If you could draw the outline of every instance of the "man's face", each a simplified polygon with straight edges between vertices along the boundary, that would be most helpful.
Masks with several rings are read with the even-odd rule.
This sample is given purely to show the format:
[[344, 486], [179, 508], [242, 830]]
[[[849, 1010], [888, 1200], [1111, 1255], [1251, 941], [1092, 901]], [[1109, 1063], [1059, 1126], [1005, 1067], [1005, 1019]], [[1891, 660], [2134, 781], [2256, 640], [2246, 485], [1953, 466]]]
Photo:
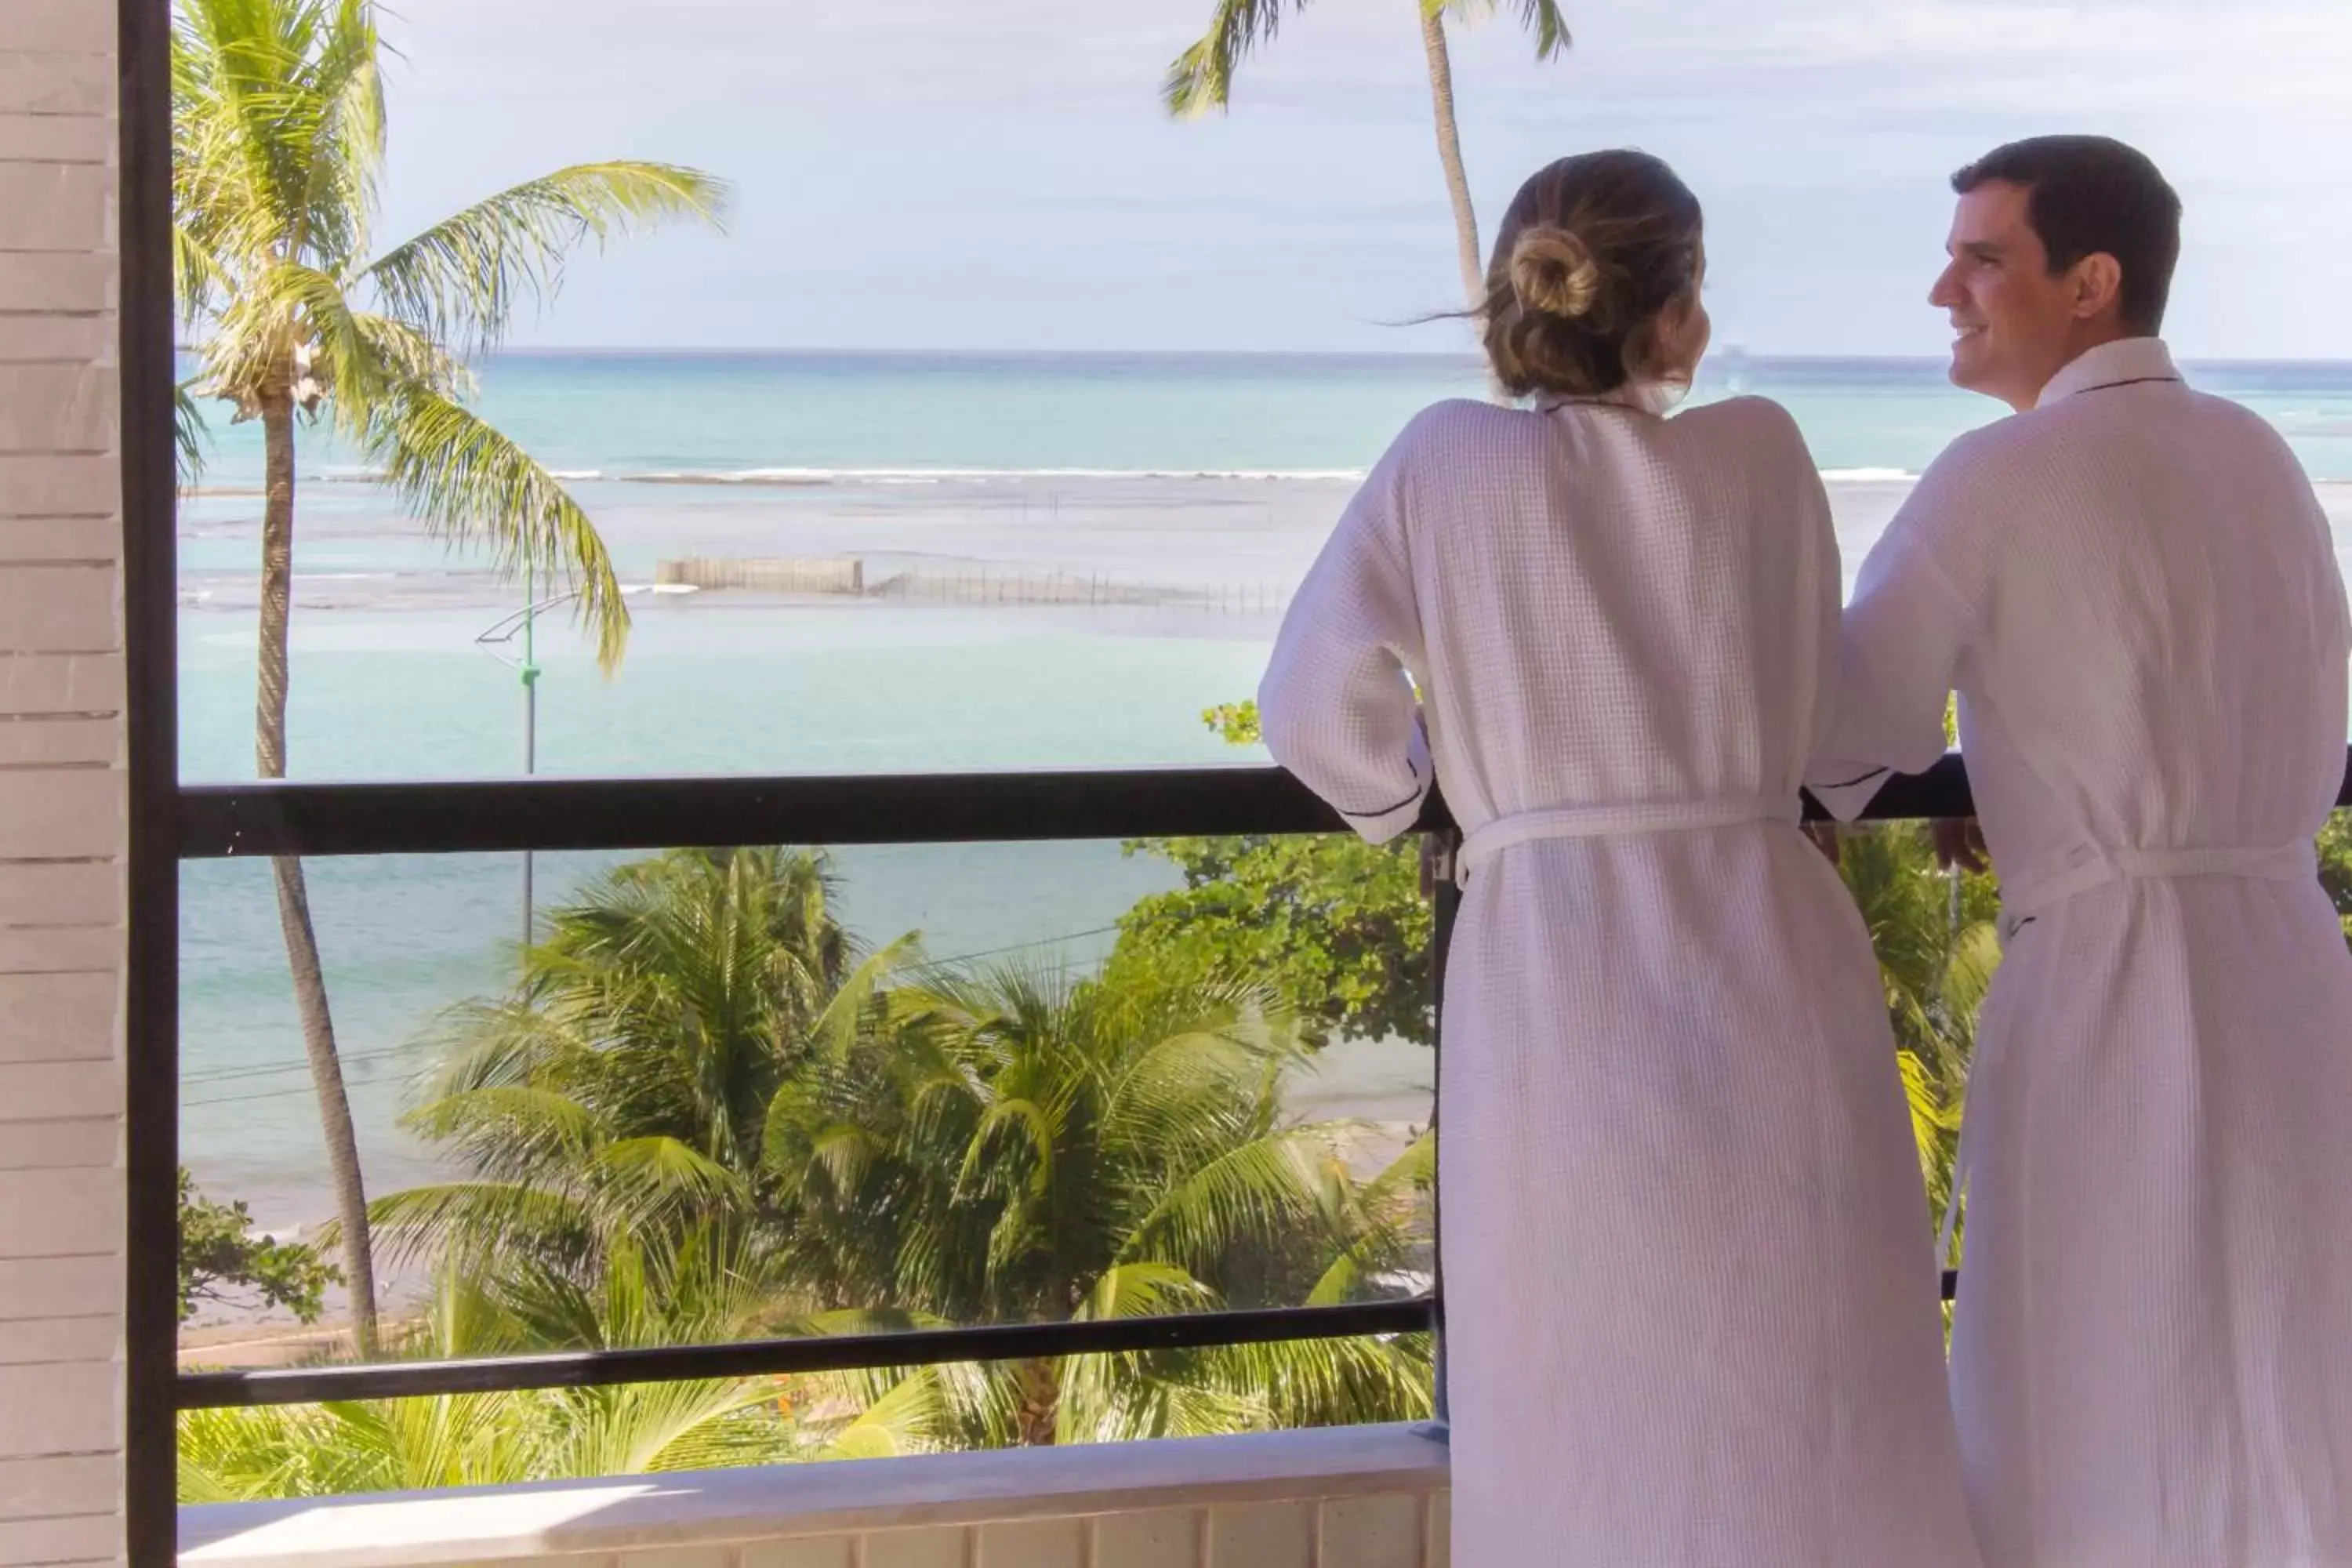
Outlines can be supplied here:
[[1947, 310], [1955, 333], [1949, 375], [1956, 384], [2001, 400], [2021, 410], [2032, 407], [2042, 388], [2079, 351], [2082, 291], [2074, 269], [2052, 276], [2046, 248], [2029, 223], [2027, 189], [2003, 182], [1989, 182], [1960, 196], [1947, 247], [1949, 261], [1929, 295], [1929, 302]]

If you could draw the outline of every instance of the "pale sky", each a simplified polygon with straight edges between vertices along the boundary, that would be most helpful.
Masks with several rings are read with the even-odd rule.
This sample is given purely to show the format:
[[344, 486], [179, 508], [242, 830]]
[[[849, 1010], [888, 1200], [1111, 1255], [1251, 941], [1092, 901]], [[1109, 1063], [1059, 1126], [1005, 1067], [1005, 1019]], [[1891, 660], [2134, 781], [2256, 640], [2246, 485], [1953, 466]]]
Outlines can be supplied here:
[[[725, 238], [679, 232], [631, 242], [577, 268], [558, 307], [520, 340], [543, 345], [756, 348], [1388, 351], [1461, 347], [1460, 327], [1389, 324], [1454, 306], [1458, 285], [1412, 0], [1317, 0], [1241, 72], [1229, 117], [1171, 124], [1156, 102], [1163, 68], [1205, 23], [1209, 0], [1106, 0], [1093, 6], [972, 0], [396, 0], [385, 240], [493, 188], [589, 157], [651, 157], [698, 165], [734, 183], [737, 205]], [[1485, 231], [1521, 179], [1552, 156], [1606, 145], [1636, 144], [1673, 161], [1706, 205], [1717, 342], [1763, 353], [1937, 353], [1948, 334], [1921, 300], [1940, 262], [1951, 169], [2002, 140], [2040, 132], [2096, 130], [2134, 141], [2162, 164], [2187, 201], [2186, 249], [2168, 335], [2191, 357], [2352, 357], [2352, 301], [2340, 262], [2352, 246], [2352, 4], [2335, 0], [1569, 0], [1578, 47], [1545, 67], [1507, 14], [1455, 38], [1455, 81], [1467, 161]]]

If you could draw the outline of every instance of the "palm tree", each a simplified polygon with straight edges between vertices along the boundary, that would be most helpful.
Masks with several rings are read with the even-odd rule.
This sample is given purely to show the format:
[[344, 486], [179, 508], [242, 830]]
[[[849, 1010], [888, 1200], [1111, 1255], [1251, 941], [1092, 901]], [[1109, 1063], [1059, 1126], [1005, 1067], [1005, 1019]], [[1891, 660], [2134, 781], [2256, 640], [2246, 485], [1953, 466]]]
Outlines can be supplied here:
[[[881, 1418], [832, 1437], [796, 1420], [795, 1380], [757, 1377], [186, 1413], [181, 1419], [180, 1500], [191, 1503], [491, 1485], [838, 1457], [875, 1450], [878, 1439], [921, 1419], [921, 1402], [905, 1397]], [[627, 1348], [720, 1340], [740, 1334], [769, 1282], [720, 1236], [692, 1229], [677, 1238], [616, 1238], [590, 1283], [529, 1271], [482, 1279], [456, 1266], [438, 1270], [431, 1314], [396, 1349], [430, 1359], [494, 1356], [531, 1350]]]
[[[1346, 1127], [1288, 1125], [1276, 1091], [1301, 1048], [1255, 988], [1198, 979], [1117, 984], [1010, 968], [974, 973], [917, 971], [911, 937], [867, 955], [833, 921], [824, 861], [803, 851], [677, 852], [617, 869], [552, 917], [515, 995], [457, 1009], [442, 1028], [441, 1059], [409, 1124], [467, 1167], [465, 1179], [383, 1199], [375, 1213], [388, 1245], [478, 1280], [593, 1296], [614, 1250], [695, 1234], [724, 1241], [761, 1305], [738, 1331], [799, 1335], [1364, 1299], [1424, 1262], [1431, 1146], [1425, 1137], [1373, 1179], [1350, 1173]], [[876, 1373], [843, 1381], [832, 1395], [845, 1426], [827, 1440], [863, 1452], [1182, 1433], [1428, 1413], [1431, 1383], [1426, 1337], [1081, 1359], [1053, 1364]]]
[[[201, 334], [198, 395], [231, 403], [236, 419], [262, 422], [266, 460], [256, 739], [259, 776], [285, 775], [297, 420], [329, 419], [340, 438], [369, 459], [427, 530], [454, 544], [487, 549], [499, 567], [570, 578], [608, 669], [619, 659], [628, 623], [605, 547], [584, 512], [544, 468], [471, 410], [470, 359], [502, 342], [517, 306], [552, 294], [570, 249], [677, 216], [716, 221], [723, 187], [693, 170], [635, 162], [572, 166], [490, 196], [373, 257], [370, 244], [386, 131], [375, 8], [371, 0], [183, 0], [173, 27], [174, 257], [179, 302], [187, 325]], [[375, 1341], [374, 1280], [362, 1175], [300, 861], [279, 858], [273, 873], [294, 988], [326, 1137], [357, 1341], [364, 1352]]]
[[646, 1230], [756, 1213], [766, 1123], [774, 1097], [823, 1040], [854, 1028], [881, 988], [911, 961], [914, 936], [866, 955], [833, 914], [838, 884], [821, 852], [771, 848], [675, 851], [618, 867], [548, 917], [545, 938], [528, 951], [516, 993], [453, 1008], [436, 1032], [436, 1058], [407, 1125], [467, 1167], [469, 1178], [401, 1193], [375, 1205], [375, 1221], [401, 1257], [531, 1257], [537, 1264], [590, 1277], [604, 1247]]
[[[776, 1203], [793, 1216], [791, 1273], [836, 1303], [892, 1302], [957, 1322], [1055, 1321], [1364, 1299], [1423, 1255], [1432, 1144], [1426, 1133], [1381, 1177], [1361, 1183], [1349, 1172], [1347, 1126], [1291, 1123], [1280, 1110], [1281, 1078], [1304, 1054], [1254, 986], [1187, 977], [1155, 990], [1011, 966], [929, 975], [887, 998], [890, 1026], [846, 1037], [783, 1087], [772, 1108], [766, 1141]], [[990, 1438], [1030, 1444], [1168, 1435], [1317, 1418], [1405, 1419], [1429, 1411], [1428, 1347], [1419, 1341], [1337, 1342], [1180, 1355], [1094, 1357], [1003, 1369], [1012, 1386], [1009, 1425]]]
[[1995, 930], [1999, 891], [1990, 876], [1942, 871], [1937, 866], [1927, 829], [1917, 824], [1883, 824], [1843, 831], [1840, 837], [1839, 869], [1863, 914], [1875, 950], [1930, 1196], [1939, 1206], [1948, 1201], [1978, 1016], [2000, 956]]
[[[1439, 153], [1453, 208], [1465, 299], [1471, 311], [1481, 310], [1486, 297], [1485, 274], [1478, 228], [1460, 147], [1445, 25], [1449, 18], [1468, 26], [1495, 11], [1499, 0], [1416, 0], [1430, 79]], [[1227, 107], [1234, 73], [1252, 49], [1273, 39], [1285, 16], [1305, 8], [1307, 0], [1216, 0], [1208, 31], [1171, 64], [1163, 85], [1163, 101], [1171, 114], [1188, 117]], [[1538, 60], [1549, 60], [1565, 52], [1572, 40], [1558, 0], [1512, 0], [1523, 24], [1534, 33]]]

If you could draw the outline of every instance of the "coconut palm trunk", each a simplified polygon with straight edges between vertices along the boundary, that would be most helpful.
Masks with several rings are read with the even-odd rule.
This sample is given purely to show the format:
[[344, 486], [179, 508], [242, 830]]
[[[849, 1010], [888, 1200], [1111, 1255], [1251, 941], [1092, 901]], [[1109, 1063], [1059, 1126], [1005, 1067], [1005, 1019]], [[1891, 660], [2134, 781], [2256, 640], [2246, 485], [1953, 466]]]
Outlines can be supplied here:
[[1057, 1363], [1050, 1360], [1034, 1359], [1021, 1363], [1015, 1373], [1017, 1397], [1015, 1418], [1018, 1445], [1024, 1447], [1049, 1447], [1056, 1444], [1060, 1399], [1060, 1376]]
[[[682, 216], [717, 222], [725, 187], [694, 170], [627, 160], [572, 165], [491, 195], [383, 252], [372, 254], [371, 231], [386, 139], [375, 0], [176, 0], [173, 6], [173, 266], [182, 321], [196, 338], [204, 369], [177, 406], [184, 461], [201, 457], [193, 399], [219, 398], [264, 426], [265, 487], [255, 752], [261, 778], [286, 773], [297, 412], [320, 416], [425, 529], [449, 544], [482, 550], [503, 574], [567, 576], [606, 670], [618, 666], [629, 622], [609, 555], [588, 516], [551, 474], [469, 406], [477, 386], [468, 362], [502, 342], [516, 307], [552, 297], [569, 252]], [[363, 1356], [377, 1347], [369, 1209], [300, 860], [287, 856], [272, 866], [281, 925], [335, 1192], [355, 1342]]]
[[1461, 149], [1444, 12], [1424, 5], [1422, 9], [1421, 24], [1431, 83], [1438, 149], [1452, 206], [1466, 308], [1475, 313], [1483, 305], [1486, 293], [1478, 229]]
[[[334, 1192], [355, 1350], [363, 1359], [374, 1355], [379, 1341], [368, 1209], [355, 1131], [338, 1055], [330, 1004], [299, 858], [281, 856], [272, 862], [278, 911]], [[258, 776], [276, 780], [286, 775], [291, 574], [295, 491], [293, 410], [290, 393], [277, 392], [263, 400], [266, 475], [256, 715], [256, 755]]]
[[[1307, 8], [1307, 0], [1213, 0], [1208, 30], [1171, 63], [1162, 84], [1162, 102], [1172, 115], [1190, 117], [1227, 107], [1234, 74], [1244, 58], [1272, 41], [1285, 18]], [[1415, 0], [1432, 87], [1439, 151], [1454, 216], [1459, 262], [1466, 306], [1475, 314], [1485, 301], [1478, 232], [1461, 151], [1445, 24], [1448, 16], [1467, 26], [1496, 10], [1503, 0]], [[1538, 60], [1556, 59], [1570, 47], [1570, 34], [1559, 0], [1510, 0], [1509, 7], [1533, 38]]]

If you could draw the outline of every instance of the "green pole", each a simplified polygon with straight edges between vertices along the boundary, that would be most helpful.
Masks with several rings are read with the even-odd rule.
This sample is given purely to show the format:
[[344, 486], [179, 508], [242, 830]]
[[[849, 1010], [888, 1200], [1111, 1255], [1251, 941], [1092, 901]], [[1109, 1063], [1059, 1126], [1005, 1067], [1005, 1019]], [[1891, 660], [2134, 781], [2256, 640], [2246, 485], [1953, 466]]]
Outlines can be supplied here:
[[[520, 670], [524, 697], [523, 771], [526, 776], [535, 773], [536, 730], [536, 688], [541, 671], [535, 661], [534, 571], [527, 559], [524, 584], [523, 649]], [[534, 855], [526, 849], [522, 865], [522, 937], [526, 950], [534, 937]]]

